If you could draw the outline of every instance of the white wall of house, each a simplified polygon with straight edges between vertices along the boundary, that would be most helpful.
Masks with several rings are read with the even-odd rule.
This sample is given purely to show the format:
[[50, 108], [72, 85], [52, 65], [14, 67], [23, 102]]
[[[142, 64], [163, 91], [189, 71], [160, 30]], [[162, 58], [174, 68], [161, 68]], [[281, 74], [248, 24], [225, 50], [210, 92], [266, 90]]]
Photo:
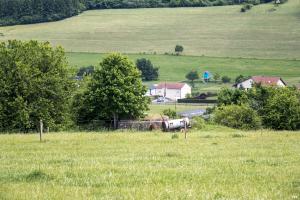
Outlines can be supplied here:
[[282, 80], [278, 80], [277, 85], [277, 86], [281, 87], [285, 87], [285, 85], [283, 81]]
[[253, 84], [253, 80], [251, 79], [247, 79], [249, 80], [246, 80], [238, 84], [237, 83], [237, 88], [241, 88], [248, 89], [252, 88]]
[[160, 89], [156, 89], [156, 90], [155, 94], [160, 96], [164, 96], [166, 92], [166, 97], [174, 100], [185, 98], [187, 94], [191, 94], [191, 87], [189, 85], [185, 84], [181, 89], [166, 89], [165, 91], [165, 88]]
[[187, 84], [185, 84], [183, 88], [182, 86], [181, 93], [181, 99], [184, 98], [186, 98], [187, 94], [191, 94], [191, 87]]

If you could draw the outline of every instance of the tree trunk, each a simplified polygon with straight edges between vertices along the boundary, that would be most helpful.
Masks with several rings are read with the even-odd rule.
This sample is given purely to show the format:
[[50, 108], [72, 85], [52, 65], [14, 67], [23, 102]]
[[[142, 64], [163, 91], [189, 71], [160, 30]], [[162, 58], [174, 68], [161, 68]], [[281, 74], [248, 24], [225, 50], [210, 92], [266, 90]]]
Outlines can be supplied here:
[[113, 115], [114, 121], [114, 129], [117, 129], [118, 127], [118, 113], [117, 115], [114, 111]]

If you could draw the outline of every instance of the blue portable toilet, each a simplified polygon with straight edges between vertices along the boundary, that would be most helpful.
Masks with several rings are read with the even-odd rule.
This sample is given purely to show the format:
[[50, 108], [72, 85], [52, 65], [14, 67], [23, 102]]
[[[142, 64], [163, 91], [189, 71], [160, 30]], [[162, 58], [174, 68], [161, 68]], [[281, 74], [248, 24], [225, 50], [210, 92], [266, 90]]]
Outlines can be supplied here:
[[210, 78], [210, 73], [207, 71], [205, 71], [203, 75], [203, 78], [205, 82], [208, 82]]

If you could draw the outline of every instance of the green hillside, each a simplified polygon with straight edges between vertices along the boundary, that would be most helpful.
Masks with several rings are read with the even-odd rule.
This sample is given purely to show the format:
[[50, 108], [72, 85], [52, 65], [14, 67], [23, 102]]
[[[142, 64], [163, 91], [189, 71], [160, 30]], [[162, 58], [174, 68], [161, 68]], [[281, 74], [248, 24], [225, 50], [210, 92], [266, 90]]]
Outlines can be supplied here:
[[299, 21], [300, 17], [300, 5], [299, 0], [289, 0], [288, 2], [274, 9], [274, 4], [266, 4], [255, 6], [249, 11], [245, 13], [240, 12], [241, 6], [228, 6], [197, 8], [172, 8], [138, 9], [95, 10], [85, 12], [77, 16], [62, 21], [30, 25], [23, 25], [0, 28], [0, 40], [15, 39], [29, 40], [28, 39], [46, 40], [56, 45], [62, 45], [67, 51], [78, 52], [107, 52], [116, 51], [129, 53], [150, 52], [155, 52], [161, 54], [168, 52], [172, 52], [176, 44], [180, 44], [185, 47], [184, 53], [188, 55], [199, 55], [229, 57], [283, 58], [294, 59], [300, 59], [300, 25]]
[[[144, 57], [150, 59], [154, 65], [159, 67], [160, 74], [159, 79], [161, 81], [184, 81], [186, 73], [193, 69], [203, 72], [207, 70], [213, 73], [218, 73], [221, 75], [226, 75], [231, 77], [232, 79], [241, 74], [246, 75], [261, 75], [280, 76], [289, 84], [298, 84], [300, 81], [300, 61], [294, 60], [261, 59], [226, 58], [207, 57], [195, 56], [147, 55], [128, 54], [129, 58], [134, 61], [138, 58]], [[67, 55], [70, 65], [76, 68], [89, 65], [93, 65], [97, 66], [105, 55], [106, 54], [88, 53], [68, 53]], [[208, 88], [212, 85], [204, 85]]]

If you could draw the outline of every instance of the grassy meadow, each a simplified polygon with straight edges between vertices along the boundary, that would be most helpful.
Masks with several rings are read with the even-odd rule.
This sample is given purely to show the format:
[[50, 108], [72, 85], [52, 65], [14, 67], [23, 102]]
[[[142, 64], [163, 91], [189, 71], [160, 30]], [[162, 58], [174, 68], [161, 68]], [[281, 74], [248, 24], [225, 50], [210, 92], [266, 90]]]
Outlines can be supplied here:
[[[127, 54], [132, 61], [134, 61], [139, 58], [149, 58], [154, 65], [159, 67], [159, 81], [181, 81], [186, 80], [185, 76], [190, 70], [194, 69], [202, 73], [207, 70], [212, 73], [218, 73], [221, 75], [227, 75], [233, 79], [240, 74], [246, 75], [261, 75], [280, 76], [289, 84], [298, 84], [300, 81], [300, 60], [266, 59], [257, 59], [235, 58], [225, 58], [194, 56], [182, 56], [160, 55]], [[67, 57], [69, 62], [72, 67], [77, 68], [84, 66], [93, 65], [98, 66], [105, 54], [93, 53], [67, 53]], [[225, 85], [207, 84], [198, 85], [201, 89], [213, 91]]]
[[208, 127], [204, 130], [189, 132], [186, 141], [181, 133], [177, 139], [171, 139], [172, 133], [150, 132], [143, 132], [85, 133], [57, 133], [44, 135], [45, 142], [39, 143], [37, 135], [23, 135], [19, 134], [7, 135], [0, 135], [0, 199], [40, 199], [165, 199], [300, 199], [300, 132], [276, 132], [270, 131], [242, 132], [221, 127], [217, 128]]
[[68, 52], [96, 52], [105, 53], [115, 51], [126, 53], [155, 52], [161, 54], [174, 51], [175, 44], [180, 44], [184, 46], [184, 54], [191, 55], [221, 57], [279, 58], [290, 59], [300, 59], [300, 25], [299, 21], [300, 13], [300, 0], [289, 0], [288, 2], [274, 9], [274, 4], [266, 4], [255, 6], [249, 11], [245, 13], [240, 12], [241, 6], [228, 6], [197, 8], [173, 8], [139, 9], [94, 10], [85, 12], [77, 16], [57, 22], [4, 27], [0, 27], [0, 40], [17, 39], [25, 40], [34, 39], [42, 41], [49, 41], [55, 45], [62, 45]]

